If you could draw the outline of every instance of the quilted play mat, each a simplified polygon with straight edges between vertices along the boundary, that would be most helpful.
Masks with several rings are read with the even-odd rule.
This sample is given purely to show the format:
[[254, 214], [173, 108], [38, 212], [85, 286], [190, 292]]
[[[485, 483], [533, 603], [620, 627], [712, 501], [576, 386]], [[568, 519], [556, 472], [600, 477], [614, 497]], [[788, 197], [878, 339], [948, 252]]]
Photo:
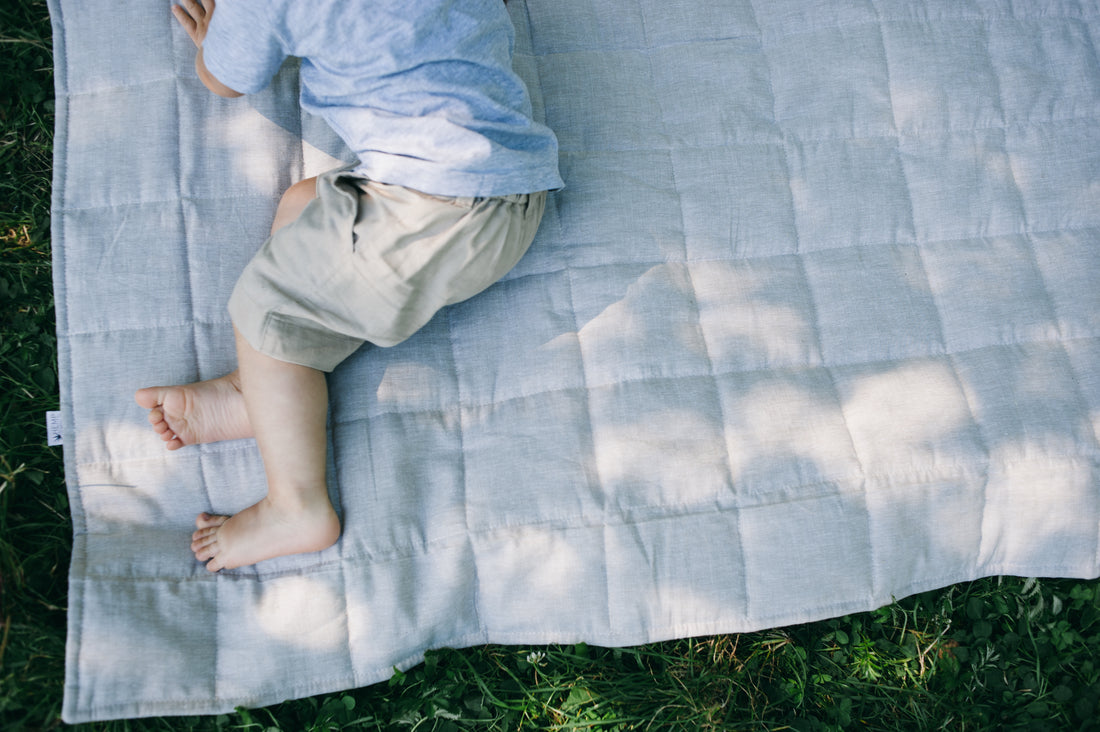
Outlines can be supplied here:
[[188, 538], [198, 511], [236, 512], [264, 495], [263, 472], [252, 440], [165, 450], [131, 396], [137, 387], [215, 377], [235, 366], [226, 299], [241, 268], [265, 237], [279, 194], [296, 180], [340, 165], [348, 154], [329, 129], [299, 111], [293, 63], [260, 95], [227, 101], [209, 95], [193, 73], [194, 45], [171, 18], [168, 2], [50, 0], [55, 37], [57, 108], [53, 226], [65, 466], [74, 527], [64, 716], [67, 721], [218, 712], [379, 682], [434, 647], [583, 641], [612, 646], [779, 626], [875, 608], [906, 595], [988, 575], [1097, 577], [1100, 566], [1100, 4], [1094, 0], [818, 0], [510, 0], [518, 70], [531, 88], [536, 114], [558, 133], [565, 189], [552, 195], [536, 244], [506, 280], [441, 315], [397, 348], [365, 348], [331, 375], [330, 484], [345, 530], [334, 548], [210, 576], [191, 555]]

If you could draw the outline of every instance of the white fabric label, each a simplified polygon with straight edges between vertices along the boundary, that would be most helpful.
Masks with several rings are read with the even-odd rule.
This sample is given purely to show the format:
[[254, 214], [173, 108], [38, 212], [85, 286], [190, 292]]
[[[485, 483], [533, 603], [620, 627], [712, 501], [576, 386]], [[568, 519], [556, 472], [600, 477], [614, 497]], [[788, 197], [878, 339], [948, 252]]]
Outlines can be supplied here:
[[47, 446], [58, 446], [63, 444], [63, 435], [61, 415], [60, 411], [47, 411], [46, 416]]

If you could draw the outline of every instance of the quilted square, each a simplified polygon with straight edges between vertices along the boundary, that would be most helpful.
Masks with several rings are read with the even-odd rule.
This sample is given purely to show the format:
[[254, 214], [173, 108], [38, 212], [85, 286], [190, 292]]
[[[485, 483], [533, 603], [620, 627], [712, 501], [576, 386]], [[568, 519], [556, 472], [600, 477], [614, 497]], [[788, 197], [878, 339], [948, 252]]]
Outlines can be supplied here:
[[[519, 526], [550, 521], [599, 521], [603, 515], [603, 496], [599, 489], [592, 451], [592, 436], [586, 426], [590, 417], [584, 390], [551, 394], [539, 394], [490, 405], [466, 407], [462, 413], [462, 486], [465, 491], [458, 497], [465, 507], [467, 526], [474, 531], [486, 531], [501, 526]], [[539, 475], [540, 481], [531, 480], [531, 475]], [[424, 474], [425, 481], [430, 485], [431, 477]], [[546, 485], [554, 485], [554, 490], [546, 490]]]
[[[459, 393], [462, 403], [476, 405], [489, 404], [539, 393], [583, 388], [584, 378], [569, 273], [563, 271], [539, 277], [536, 288], [529, 279], [499, 283], [472, 300], [453, 306], [445, 315], [448, 320]], [[477, 358], [479, 354], [493, 352], [506, 345], [509, 358], [487, 362]]]
[[537, 58], [532, 54], [521, 51], [519, 47], [523, 44], [526, 36], [517, 34], [517, 49], [513, 57], [513, 69], [524, 82], [528, 89], [532, 106], [532, 118], [541, 121], [545, 119], [545, 102], [542, 95], [542, 91], [538, 79], [538, 65]]
[[529, 11], [524, 3], [506, 4], [511, 22], [515, 29], [515, 35], [513, 51], [513, 62], [522, 57], [533, 60], [534, 55], [533, 42], [531, 35], [532, 30], [529, 20]]
[[193, 339], [198, 378], [202, 380], [219, 377], [229, 373], [238, 367], [235, 349], [235, 338], [227, 312], [219, 317], [215, 311], [215, 319], [207, 321], [192, 321]]
[[861, 140], [788, 142], [786, 147], [800, 252], [854, 245], [911, 242], [914, 236], [913, 210], [905, 174], [894, 138]]
[[113, 368], [89, 369], [73, 375], [73, 388], [93, 390], [104, 398], [97, 400], [84, 400], [73, 405], [72, 418], [73, 438], [71, 445], [76, 464], [164, 456], [163, 442], [149, 428], [145, 410], [137, 406], [133, 398], [134, 391], [141, 386], [155, 383], [153, 374], [188, 382], [197, 377], [194, 359], [181, 356], [181, 352], [191, 349], [192, 330], [188, 324], [175, 327], [165, 325], [140, 335], [151, 349], [120, 360], [117, 354], [139, 334], [136, 330], [97, 331], [69, 335], [67, 356], [82, 363], [115, 364]]
[[766, 257], [796, 253], [798, 245], [791, 191], [787, 181], [787, 165], [783, 147], [776, 145], [740, 145], [730, 148], [684, 148], [671, 151], [674, 174], [679, 186], [685, 244], [688, 260], [712, 260]]
[[1047, 293], [1051, 299], [1060, 334], [1067, 339], [1094, 337], [1100, 333], [1100, 268], [1100, 231], [1092, 229], [1041, 234], [1032, 234], [1029, 238]]
[[422, 412], [378, 414], [359, 422], [341, 425], [332, 435], [332, 452], [337, 465], [344, 465], [347, 456], [370, 451], [370, 478], [364, 482], [343, 470], [336, 472], [336, 487], [339, 491], [345, 529], [340, 540], [342, 557], [376, 557], [423, 548], [431, 542], [455, 536], [465, 530], [464, 475], [457, 457], [461, 454], [462, 437], [457, 413]]
[[[363, 420], [382, 414], [417, 412], [451, 408], [459, 402], [459, 391], [452, 358], [448, 358], [452, 347], [448, 312], [446, 308], [407, 341], [394, 347], [384, 348], [366, 344], [335, 369], [329, 376], [331, 423], [336, 425]], [[439, 356], [435, 359], [426, 358], [421, 348], [428, 348]]]
[[[747, 615], [746, 577], [742, 571], [741, 537], [738, 510], [729, 509], [721, 511], [708, 511], [689, 516], [658, 517], [644, 522], [606, 526], [605, 530], [609, 615], [612, 628], [667, 626], [677, 627], [682, 634], [698, 635], [711, 631], [715, 618], [728, 613], [737, 616]], [[704, 546], [697, 540], [700, 536], [712, 537]], [[695, 561], [701, 554], [709, 558], [706, 562]]]
[[982, 465], [988, 456], [955, 371], [946, 357], [839, 367], [831, 369], [858, 457], [868, 477], [892, 476], [898, 479], [927, 479], [939, 474], [954, 474], [961, 468]]
[[[266, 116], [254, 107], [247, 98], [228, 100], [212, 95], [196, 80], [182, 85], [178, 125], [179, 145], [189, 153], [180, 157], [180, 177], [176, 185], [182, 196], [206, 199], [235, 199], [265, 196], [275, 202], [293, 181], [288, 174], [288, 168], [301, 171], [302, 149], [300, 119], [296, 114], [289, 124], [271, 111]], [[223, 174], [214, 177], [208, 173], [213, 169], [224, 170]], [[274, 212], [273, 204], [267, 211]]]
[[218, 682], [213, 673], [196, 673], [196, 669], [212, 670], [219, 654], [218, 639], [210, 626], [211, 617], [181, 610], [187, 608], [215, 606], [218, 587], [214, 581], [183, 582], [173, 581], [136, 582], [129, 578], [97, 578], [104, 591], [70, 599], [69, 611], [84, 619], [79, 629], [81, 643], [77, 655], [69, 659], [71, 666], [68, 688], [79, 695], [79, 701], [84, 708], [96, 710], [100, 715], [122, 718], [135, 715], [134, 699], [151, 699], [151, 706], [142, 708], [151, 715], [153, 708], [175, 709], [174, 703], [186, 705], [189, 700], [216, 698]]
[[1100, 66], [1086, 25], [1038, 19], [1024, 22], [1009, 21], [991, 23], [989, 45], [991, 54], [997, 68], [1006, 125], [1037, 124], [1066, 119], [1095, 118], [1100, 114]]
[[[613, 513], [630, 515], [648, 508], [699, 506], [732, 503], [730, 468], [724, 434], [724, 418], [714, 380], [709, 377], [624, 382], [589, 390], [589, 402], [596, 469], [609, 507]], [[654, 450], [657, 444], [675, 446], [670, 449]]]
[[766, 56], [771, 68], [771, 82], [775, 96], [774, 116], [783, 130], [802, 139], [849, 139], [855, 137], [883, 137], [895, 133], [890, 93], [888, 68], [879, 28], [873, 24], [816, 28], [800, 33], [797, 42], [771, 45], [766, 48]]
[[[200, 578], [207, 570], [194, 559], [190, 546], [195, 516], [210, 507], [201, 481], [195, 476], [203, 468], [198, 451], [186, 455], [146, 459], [132, 459], [109, 464], [103, 462], [83, 464], [78, 472], [80, 482], [75, 496], [88, 524], [96, 528], [83, 537], [88, 549], [100, 557], [88, 571], [99, 577], [126, 578], [143, 582], [169, 578], [188, 580]], [[154, 476], [159, 480], [167, 480], [174, 490], [168, 495], [149, 490]]]
[[896, 129], [904, 135], [918, 135], [964, 129], [986, 128], [1004, 125], [1004, 119], [999, 96], [999, 82], [991, 64], [987, 21], [980, 19], [959, 19], [945, 23], [916, 23], [900, 22], [883, 24], [883, 38], [890, 70], [890, 85]]
[[938, 303], [946, 347], [952, 353], [993, 345], [1057, 339], [1058, 335], [1053, 308], [1027, 237], [1015, 236], [934, 243], [922, 248], [924, 263], [932, 293]]
[[[335, 565], [323, 570], [268, 578], [263, 581], [226, 581], [221, 578], [216, 582], [219, 613], [214, 635], [207, 629], [204, 635], [217, 642], [216, 672], [217, 694], [229, 697], [260, 694], [277, 695], [277, 690], [292, 682], [303, 664], [322, 663], [328, 677], [350, 678], [352, 673], [348, 649], [348, 618], [342, 567]], [[285, 664], [257, 663], [255, 648], [278, 647], [288, 660]], [[246, 624], [226, 621], [243, 610], [252, 621]]]
[[815, 302], [822, 354], [826, 364], [846, 364], [932, 356], [944, 353], [944, 339], [939, 327], [936, 304], [923, 267], [919, 248], [912, 245], [855, 247], [813, 253], [803, 257], [807, 280]]
[[[546, 524], [510, 530], [506, 529], [473, 537], [472, 542], [478, 573], [478, 618], [481, 626], [495, 637], [511, 643], [538, 642], [547, 638], [562, 638], [567, 641], [593, 637], [608, 632], [608, 583], [603, 525], [572, 527]], [[573, 610], [578, 607], [602, 608], [578, 623]], [[536, 624], [528, 623], [529, 618], [539, 618]]]
[[653, 85], [652, 58], [646, 51], [625, 49], [614, 52], [560, 52], [538, 57], [538, 73], [547, 110], [546, 122], [557, 135], [562, 152], [660, 149], [664, 142], [660, 103]]
[[[246, 439], [186, 447], [172, 454], [168, 459], [182, 453], [198, 453], [199, 469], [181, 489], [199, 495], [198, 500], [206, 504], [199, 509], [225, 515], [236, 513], [260, 500], [268, 491], [259, 452], [253, 439]], [[186, 515], [193, 521], [200, 511], [188, 511]], [[334, 505], [339, 506], [338, 495]], [[180, 466], [180, 471], [188, 466]]]
[[[982, 440], [995, 464], [1079, 455], [1100, 450], [1093, 433], [1088, 414], [1071, 395], [1077, 394], [1076, 379], [1066, 353], [1060, 344], [1039, 343], [979, 349], [953, 356], [960, 380], [982, 434]], [[1034, 387], [1037, 383], [1053, 384], [1061, 398], [1054, 398], [1048, 393], [1038, 393]]]
[[483, 635], [471, 636], [471, 629], [480, 628], [477, 603], [478, 592], [477, 569], [468, 537], [457, 537], [451, 541], [437, 542], [426, 551], [374, 557], [369, 561], [347, 561], [344, 576], [348, 636], [344, 652], [350, 656], [355, 678], [339, 688], [389, 680], [395, 666], [407, 668], [417, 661], [407, 650], [411, 646], [430, 648], [466, 645], [485, 641]]
[[1088, 409], [1094, 435], [1100, 436], [1100, 338], [1094, 336], [1087, 339], [1070, 340], [1064, 344], [1075, 378], [1077, 388], [1082, 398], [1082, 402]]
[[[569, 265], [580, 267], [613, 263], [645, 261], [656, 262], [685, 260], [684, 226], [670, 152], [663, 150], [646, 151], [597, 151], [580, 154], [562, 154], [560, 161], [561, 173], [567, 187], [554, 195], [560, 238], [561, 255]], [[630, 246], [623, 248], [620, 238], [599, 232], [629, 232]]]
[[[672, 147], [694, 147], [711, 149], [732, 144], [759, 143], [778, 143], [781, 139], [781, 131], [774, 121], [774, 101], [768, 64], [756, 37], [735, 37], [693, 44], [693, 54], [685, 54], [678, 44], [651, 51], [654, 87], [659, 106], [661, 127]], [[698, 105], [699, 99], [706, 99], [708, 104]]]
[[1100, 228], [1100, 184], [1097, 173], [1100, 168], [1100, 126], [1092, 119], [1080, 119], [1039, 126], [1021, 126], [1006, 131], [1006, 146], [1015, 183], [1018, 188], [1029, 230], [1039, 232], [1067, 229]]
[[828, 370], [816, 368], [782, 371], [776, 369], [724, 375], [717, 379], [732, 477], [741, 506], [798, 499], [814, 492], [815, 488], [834, 493], [836, 481], [858, 481], [861, 477], [861, 467], [854, 450], [837, 393]]
[[937, 241], [1021, 233], [1034, 222], [1025, 217], [1025, 206], [1015, 173], [1018, 169], [1006, 152], [1005, 131], [998, 129], [901, 138], [900, 149], [912, 202], [915, 232], [919, 241]]
[[[1099, 540], [1096, 516], [1100, 509], [1100, 493], [1096, 489], [1100, 475], [1094, 460], [1075, 458], [1012, 461], [992, 463], [990, 467], [981, 535], [983, 544], [979, 560], [1001, 574], [1025, 574], [1018, 569], [1024, 566], [1035, 566], [1035, 557], [1042, 557], [1044, 564], [1037, 576], [1061, 576], [1083, 556], [1094, 556]], [[1026, 517], [1029, 529], [1025, 532], [1013, 531], [1011, 517]]]
[[934, 578], [945, 575], [966, 576], [978, 562], [986, 475], [976, 470], [946, 475], [942, 478], [916, 481], [895, 480], [888, 477], [869, 479], [866, 484], [866, 504], [870, 517], [870, 539], [872, 547], [872, 571], [876, 587], [903, 587], [902, 592], [909, 594], [929, 589], [924, 579], [917, 584], [900, 585], [907, 578]]
[[[623, 381], [705, 375], [712, 372], [706, 344], [695, 314], [695, 294], [688, 268], [681, 264], [613, 266], [571, 271], [573, 305], [577, 318], [578, 338], [584, 362], [584, 382], [591, 388]], [[662, 359], [651, 358], [656, 348], [668, 355]]]
[[688, 268], [695, 293], [699, 324], [714, 373], [794, 368], [820, 365], [822, 360], [816, 329], [816, 314], [801, 262], [796, 256], [734, 262], [710, 261], [693, 262]]
[[[199, 512], [210, 508], [203, 481], [193, 475], [208, 457], [197, 449], [169, 452], [162, 449], [158, 453], [145, 456], [131, 455], [113, 462], [88, 460], [78, 464], [79, 502], [87, 520], [128, 528], [118, 532], [105, 532], [95, 535], [92, 541], [117, 542], [122, 534], [140, 531], [142, 526], [158, 531], [179, 531], [178, 542], [172, 542], [181, 552], [187, 548], [195, 517]], [[99, 568], [106, 574], [124, 567], [128, 572], [145, 560], [155, 559], [130, 552], [120, 552]], [[177, 490], [158, 494], [147, 487], [153, 476], [164, 476]], [[193, 558], [189, 551], [180, 555], [187, 560], [182, 566], [190, 571]], [[213, 467], [223, 467], [218, 462], [210, 461]], [[168, 567], [171, 563], [161, 561], [161, 568]], [[238, 472], [230, 467], [230, 476]], [[107, 565], [116, 561], [114, 568]]]
[[[100, 93], [119, 88], [121, 79], [125, 79], [128, 86], [138, 88], [167, 80], [169, 90], [174, 86], [171, 82], [187, 64], [183, 59], [190, 47], [189, 58], [193, 59], [193, 45], [182, 28], [174, 27], [177, 23], [163, 5], [143, 4], [127, 8], [127, 22], [121, 23], [117, 13], [104, 12], [102, 7], [91, 3], [78, 3], [66, 7], [64, 20], [68, 29], [80, 28], [79, 32], [64, 32], [58, 45], [63, 42], [67, 56], [77, 64], [79, 59], [95, 57], [97, 62], [89, 68], [59, 70], [58, 78], [64, 80], [67, 85], [65, 92], [75, 95]], [[117, 49], [123, 46], [128, 49], [127, 53], [102, 52], [103, 49]], [[172, 41], [165, 45], [166, 37]]]
[[[70, 269], [62, 274], [72, 295], [103, 306], [73, 309], [68, 315], [68, 329], [75, 333], [111, 330], [150, 328], [180, 324], [188, 320], [192, 313], [188, 281], [185, 274], [188, 254], [186, 249], [163, 246], [163, 242], [180, 240], [184, 233], [183, 221], [178, 206], [152, 203], [119, 206], [110, 210], [90, 209], [73, 210], [62, 224], [67, 234], [80, 237], [88, 245], [70, 254]], [[159, 249], [160, 256], [152, 260], [144, 255], [151, 249]]]
[[[855, 597], [870, 597], [872, 593], [872, 551], [869, 521], [863, 492], [857, 490], [791, 502], [769, 503], [740, 510], [740, 526], [746, 576], [747, 611], [754, 617], [768, 618], [771, 625], [783, 625], [785, 619], [796, 616], [795, 606], [811, 595], [821, 609], [839, 606]], [[854, 568], [848, 572], [840, 573], [833, 570], [837, 566]]]
[[[68, 116], [84, 120], [82, 124], [70, 127], [65, 144], [70, 155], [112, 160], [117, 167], [102, 165], [86, 166], [67, 172], [58, 203], [68, 210], [100, 208], [130, 204], [163, 202], [179, 196], [179, 157], [175, 153], [179, 132], [176, 84], [168, 81], [137, 87], [121, 86], [97, 93], [71, 96], [66, 102]], [[116, 185], [111, 179], [117, 169], [126, 171], [128, 186]], [[158, 156], [149, 151], [160, 151]]]
[[226, 331], [230, 330], [227, 303], [237, 279], [247, 263], [263, 243], [274, 216], [275, 199], [264, 194], [229, 197], [186, 198], [181, 202], [183, 225], [189, 245], [185, 253], [190, 277], [182, 286], [191, 299], [192, 316], [200, 321], [225, 323]]

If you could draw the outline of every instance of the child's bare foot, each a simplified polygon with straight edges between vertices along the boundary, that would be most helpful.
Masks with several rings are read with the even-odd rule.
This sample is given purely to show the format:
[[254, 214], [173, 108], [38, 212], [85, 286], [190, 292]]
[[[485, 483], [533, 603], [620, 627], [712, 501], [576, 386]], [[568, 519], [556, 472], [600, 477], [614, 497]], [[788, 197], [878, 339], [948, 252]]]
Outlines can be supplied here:
[[239, 374], [235, 371], [220, 378], [183, 385], [142, 388], [135, 393], [135, 400], [141, 406], [149, 410], [149, 422], [165, 442], [167, 449], [174, 450], [187, 445], [250, 437], [254, 436], [240, 389]]
[[211, 572], [248, 565], [278, 556], [319, 551], [334, 545], [341, 532], [339, 520], [327, 498], [312, 505], [301, 505], [289, 510], [277, 505], [268, 497], [231, 517], [202, 513], [196, 520], [197, 530], [193, 533], [191, 548], [197, 560], [206, 562], [206, 568]]

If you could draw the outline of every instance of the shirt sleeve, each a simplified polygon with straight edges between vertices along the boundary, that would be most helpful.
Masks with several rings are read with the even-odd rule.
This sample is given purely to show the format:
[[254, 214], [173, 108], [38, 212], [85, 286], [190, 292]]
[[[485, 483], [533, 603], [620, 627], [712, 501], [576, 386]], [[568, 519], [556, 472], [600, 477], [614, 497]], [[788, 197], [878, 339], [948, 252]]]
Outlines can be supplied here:
[[242, 94], [256, 93], [268, 85], [281, 66], [287, 55], [273, 24], [271, 5], [267, 1], [251, 2], [244, 0], [222, 0], [217, 3], [202, 45], [204, 63], [208, 71], [222, 84]]

